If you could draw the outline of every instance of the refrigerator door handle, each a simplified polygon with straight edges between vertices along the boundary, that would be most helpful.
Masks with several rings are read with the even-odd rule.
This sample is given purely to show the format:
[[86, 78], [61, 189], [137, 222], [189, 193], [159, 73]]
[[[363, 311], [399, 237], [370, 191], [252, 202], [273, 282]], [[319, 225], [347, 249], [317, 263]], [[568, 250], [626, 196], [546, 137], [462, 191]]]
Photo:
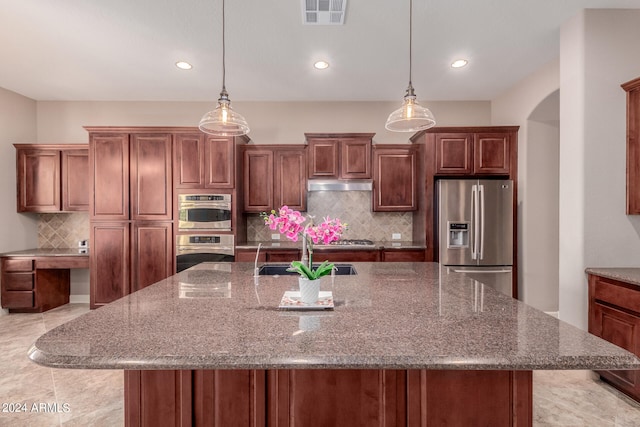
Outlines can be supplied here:
[[478, 217], [479, 213], [478, 198], [478, 185], [474, 184], [471, 190], [471, 225], [472, 229], [471, 236], [472, 241], [471, 244], [471, 259], [476, 260], [478, 256]]
[[485, 274], [506, 273], [512, 273], [512, 271], [509, 267], [509, 269], [462, 269], [452, 268], [451, 271], [455, 273], [481, 273]]
[[480, 225], [478, 235], [479, 233], [479, 246], [478, 257], [480, 260], [484, 259], [484, 246], [485, 224], [485, 196], [484, 185], [478, 185], [479, 189], [479, 213], [480, 211], [479, 219]]

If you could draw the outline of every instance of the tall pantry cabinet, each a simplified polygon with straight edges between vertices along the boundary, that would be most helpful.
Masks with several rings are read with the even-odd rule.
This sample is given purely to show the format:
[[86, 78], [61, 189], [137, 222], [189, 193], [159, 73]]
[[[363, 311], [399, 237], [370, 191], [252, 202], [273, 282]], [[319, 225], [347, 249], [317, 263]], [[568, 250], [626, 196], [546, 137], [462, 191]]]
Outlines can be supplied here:
[[90, 201], [90, 262], [91, 308], [96, 308], [165, 278], [173, 274], [172, 155], [172, 133], [155, 128], [133, 130], [124, 128], [86, 128], [89, 132], [89, 164], [92, 193]]

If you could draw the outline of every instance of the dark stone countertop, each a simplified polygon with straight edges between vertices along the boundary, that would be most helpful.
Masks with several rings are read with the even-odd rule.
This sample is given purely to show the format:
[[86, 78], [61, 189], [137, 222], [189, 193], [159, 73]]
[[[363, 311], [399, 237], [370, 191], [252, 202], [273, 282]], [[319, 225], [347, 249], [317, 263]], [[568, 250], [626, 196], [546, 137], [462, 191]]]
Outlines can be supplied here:
[[624, 282], [631, 284], [640, 286], [640, 268], [626, 267], [624, 268], [588, 268], [585, 270], [587, 274], [592, 274]]
[[203, 263], [79, 317], [44, 334], [30, 347], [29, 358], [45, 366], [65, 368], [112, 369], [446, 369], [474, 370], [640, 369], [640, 360], [631, 353], [459, 274], [447, 272], [436, 263], [353, 263], [358, 274], [351, 276], [324, 277], [321, 290], [334, 292], [335, 309], [328, 311], [287, 311], [278, 308], [283, 292], [297, 289], [297, 276], [254, 276], [254, 263]]

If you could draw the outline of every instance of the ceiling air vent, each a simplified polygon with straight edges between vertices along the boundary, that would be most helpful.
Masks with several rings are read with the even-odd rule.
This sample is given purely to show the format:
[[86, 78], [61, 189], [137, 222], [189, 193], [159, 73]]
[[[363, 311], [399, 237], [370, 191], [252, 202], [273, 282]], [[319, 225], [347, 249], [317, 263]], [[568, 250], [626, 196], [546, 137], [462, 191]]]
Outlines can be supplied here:
[[303, 9], [303, 23], [307, 25], [343, 25], [347, 0], [301, 0]]

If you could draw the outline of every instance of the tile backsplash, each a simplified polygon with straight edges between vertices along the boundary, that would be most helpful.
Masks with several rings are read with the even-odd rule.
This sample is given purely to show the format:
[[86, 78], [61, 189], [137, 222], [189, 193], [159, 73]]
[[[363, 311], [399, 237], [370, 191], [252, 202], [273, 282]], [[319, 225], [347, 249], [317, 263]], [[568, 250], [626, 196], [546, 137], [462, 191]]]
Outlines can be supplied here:
[[[324, 216], [336, 217], [348, 224], [348, 229], [343, 235], [343, 239], [369, 239], [375, 241], [387, 241], [392, 239], [392, 233], [401, 233], [401, 240], [412, 240], [412, 212], [372, 212], [371, 207], [371, 201], [372, 193], [368, 191], [343, 191], [323, 192], [309, 192], [307, 200], [307, 211], [304, 215], [315, 215], [315, 222], [321, 221]], [[258, 215], [251, 215], [247, 221], [247, 237], [249, 241], [269, 241], [275, 232], [269, 229]]]
[[89, 216], [88, 212], [80, 212], [76, 213], [38, 214], [38, 248], [77, 248], [80, 240], [89, 240]]

